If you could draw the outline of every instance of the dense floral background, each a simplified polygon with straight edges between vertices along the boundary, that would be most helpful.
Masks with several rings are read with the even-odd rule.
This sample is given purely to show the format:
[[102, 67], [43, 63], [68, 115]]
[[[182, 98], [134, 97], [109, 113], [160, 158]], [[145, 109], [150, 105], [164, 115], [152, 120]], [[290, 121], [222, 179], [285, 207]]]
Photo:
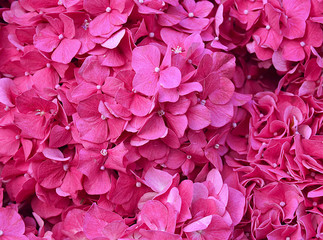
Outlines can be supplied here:
[[183, 240], [266, 239], [277, 240], [323, 239], [323, 55], [323, 0], [317, 0], [97, 0], [0, 0], [0, 239], [7, 240], [126, 240], [130, 239]]

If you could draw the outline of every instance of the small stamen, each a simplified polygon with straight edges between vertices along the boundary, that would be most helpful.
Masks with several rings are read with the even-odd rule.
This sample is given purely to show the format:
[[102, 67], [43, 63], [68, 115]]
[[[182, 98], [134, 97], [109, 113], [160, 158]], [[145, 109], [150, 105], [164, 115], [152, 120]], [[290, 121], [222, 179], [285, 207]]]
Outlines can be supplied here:
[[237, 127], [237, 123], [233, 122], [232, 124], [233, 128], [236, 128]]
[[101, 171], [104, 171], [105, 169], [104, 165], [103, 167], [102, 165], [100, 168]]
[[283, 207], [287, 204], [283, 201], [282, 201], [279, 203], [281, 207]]
[[63, 34], [60, 34], [58, 37], [59, 41], [60, 40], [64, 38]]
[[187, 159], [191, 159], [193, 157], [191, 155], [187, 155], [186, 157]]
[[303, 48], [306, 44], [304, 43], [306, 42], [301, 41], [300, 44]]
[[101, 85], [97, 85], [96, 87], [99, 91], [102, 87]]
[[150, 38], [153, 38], [155, 36], [154, 32], [150, 32], [149, 35]]
[[66, 127], [65, 125], [65, 130], [70, 130], [70, 126], [68, 124]]
[[219, 144], [215, 144], [214, 148], [217, 149], [219, 149], [220, 145]]
[[142, 4], [144, 3], [144, 0], [138, 0], [139, 3]]
[[110, 13], [112, 9], [110, 8], [112, 7], [107, 7], [106, 10], [106, 12]]
[[165, 114], [164, 110], [160, 110], [157, 112], [159, 116], [161, 116], [165, 115]]
[[46, 67], [49, 68], [51, 67], [51, 64], [50, 63], [46, 63]]
[[141, 182], [136, 182], [136, 187], [138, 187], [138, 188], [142, 186]]
[[20, 138], [20, 135], [16, 135], [15, 138], [17, 140], [21, 139]]
[[202, 100], [201, 99], [200, 104], [204, 106], [206, 104], [206, 100]]
[[192, 18], [193, 16], [194, 18], [194, 13], [192, 12], [191, 11], [188, 15], [188, 17]]
[[245, 9], [243, 13], [246, 15], [250, 12], [246, 9], [246, 11]]
[[153, 70], [157, 73], [160, 72], [160, 68], [159, 67], [155, 67], [155, 70]]
[[270, 28], [270, 25], [266, 25], [266, 29], [269, 30], [270, 30], [271, 26]]
[[103, 115], [101, 115], [101, 119], [104, 120], [107, 118]]

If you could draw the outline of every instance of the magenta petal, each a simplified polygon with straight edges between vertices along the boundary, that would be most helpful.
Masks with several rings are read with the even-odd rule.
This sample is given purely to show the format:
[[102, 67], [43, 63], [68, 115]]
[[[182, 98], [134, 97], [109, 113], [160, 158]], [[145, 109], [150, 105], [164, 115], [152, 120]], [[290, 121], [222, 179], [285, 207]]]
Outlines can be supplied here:
[[165, 137], [167, 135], [168, 129], [165, 125], [165, 123], [162, 117], [161, 117], [156, 114], [152, 114], [154, 115], [147, 120], [147, 121], [138, 133], [138, 136], [145, 139], [152, 140]]
[[200, 104], [199, 104], [190, 108], [187, 113], [188, 123], [189, 128], [190, 128], [193, 130], [199, 130], [204, 128], [208, 126], [211, 122], [211, 115], [209, 109], [204, 106]]
[[149, 187], [154, 191], [158, 193], [162, 193], [166, 192], [171, 185], [173, 180], [173, 177], [168, 173], [161, 170], [158, 170], [154, 168], [150, 168], [146, 173], [144, 177], [145, 184]]
[[71, 62], [72, 58], [77, 54], [81, 46], [81, 42], [79, 40], [73, 39], [63, 39], [57, 48], [56, 48], [51, 57], [53, 61], [54, 61], [66, 64], [70, 62]]
[[135, 90], [143, 94], [148, 96], [152, 96], [155, 95], [158, 89], [157, 88], [158, 76], [154, 73], [140, 72], [135, 74], [133, 81], [133, 86]]
[[160, 74], [159, 82], [162, 87], [167, 88], [173, 88], [178, 87], [181, 81], [181, 73], [179, 69], [175, 67], [170, 67], [166, 69], [161, 71]]

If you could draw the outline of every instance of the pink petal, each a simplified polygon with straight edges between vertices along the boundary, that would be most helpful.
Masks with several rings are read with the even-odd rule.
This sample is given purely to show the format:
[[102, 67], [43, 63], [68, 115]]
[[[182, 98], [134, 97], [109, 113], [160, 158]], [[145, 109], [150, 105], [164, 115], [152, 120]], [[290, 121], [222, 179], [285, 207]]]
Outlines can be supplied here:
[[165, 137], [167, 135], [168, 129], [165, 125], [163, 118], [157, 115], [158, 114], [153, 114], [152, 117], [149, 118], [144, 125], [140, 130], [138, 133], [138, 136], [145, 139], [152, 140]]
[[190, 128], [193, 130], [200, 130], [210, 125], [211, 121], [211, 115], [209, 109], [204, 106], [200, 104], [190, 107], [187, 113], [188, 123], [189, 128]]
[[154, 191], [158, 193], [162, 193], [166, 192], [171, 185], [172, 185], [173, 177], [168, 173], [164, 171], [155, 169], [156, 168], [151, 168], [145, 173], [144, 178], [145, 184], [149, 187]]
[[181, 73], [179, 69], [175, 67], [170, 67], [166, 69], [161, 71], [160, 74], [159, 82], [162, 87], [167, 88], [174, 88], [179, 86], [181, 81]]
[[75, 39], [63, 39], [57, 48], [56, 48], [51, 57], [52, 60], [58, 62], [66, 64], [71, 62], [72, 58], [77, 54], [81, 46], [81, 42], [79, 40]]

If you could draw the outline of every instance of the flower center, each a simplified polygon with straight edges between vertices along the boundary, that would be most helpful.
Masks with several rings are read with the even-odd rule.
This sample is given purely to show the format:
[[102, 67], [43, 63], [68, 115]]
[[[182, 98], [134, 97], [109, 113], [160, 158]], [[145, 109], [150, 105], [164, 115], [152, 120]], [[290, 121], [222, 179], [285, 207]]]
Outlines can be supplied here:
[[154, 32], [150, 32], [149, 35], [150, 38], [153, 38], [155, 36]]
[[141, 187], [142, 183], [141, 185], [141, 182], [136, 182], [136, 187], [139, 187], [137, 188]]
[[107, 13], [111, 12], [112, 8], [111, 10], [111, 7], [107, 7], [106, 10], [106, 12], [109, 12]]
[[219, 149], [220, 145], [219, 144], [215, 144], [214, 147], [215, 149]]
[[202, 100], [201, 99], [200, 104], [204, 106], [206, 102], [206, 100]]
[[191, 159], [193, 157], [191, 155], [187, 155], [186, 157], [187, 159]]
[[107, 149], [103, 149], [100, 151], [101, 155], [106, 156], [107, 156], [108, 152]]
[[182, 53], [183, 53], [183, 51], [182, 47], [178, 46], [177, 47], [172, 49], [172, 50], [175, 54]]
[[46, 67], [49, 68], [50, 68], [51, 64], [50, 63], [46, 63]]
[[70, 126], [68, 124], [66, 127], [65, 125], [65, 130], [70, 130]]
[[58, 37], [59, 41], [60, 40], [64, 38], [63, 34], [60, 34]]
[[300, 44], [303, 48], [306, 44], [304, 43], [306, 42], [301, 41]]
[[63, 166], [63, 170], [66, 171], [68, 171], [69, 166], [67, 165], [69, 164], [64, 164]]
[[155, 67], [155, 70], [153, 70], [157, 73], [160, 72], [160, 68], [159, 67]]
[[82, 25], [82, 28], [85, 30], [87, 30], [89, 25], [89, 23], [87, 19], [85, 19]]
[[105, 169], [106, 168], [102, 165], [100, 168], [101, 171], [104, 171]]
[[283, 201], [281, 201], [280, 204], [281, 207], [283, 207], [287, 204]]
[[0, 236], [2, 236], [4, 234], [2, 230], [0, 230]]
[[63, 4], [62, 0], [59, 0], [57, 4], [59, 5], [63, 5]]
[[101, 115], [101, 119], [104, 120], [107, 118], [103, 115]]
[[159, 116], [161, 116], [165, 115], [165, 112], [163, 110], [159, 110], [158, 113]]
[[246, 9], [246, 11], [245, 9], [243, 13], [246, 15], [250, 12]]
[[193, 12], [189, 12], [191, 13], [188, 13], [188, 17], [193, 18], [194, 17], [194, 13]]
[[97, 85], [96, 87], [99, 91], [101, 89], [101, 85]]
[[7, 106], [5, 106], [4, 110], [7, 111], [9, 111], [10, 108]]
[[37, 109], [36, 111], [36, 115], [35, 113], [36, 117], [37, 115], [41, 116], [45, 115], [45, 112], [39, 109]]
[[237, 123], [233, 122], [232, 124], [233, 128], [236, 128], [237, 127]]
[[144, 0], [138, 0], [139, 3], [142, 4], [144, 3]]
[[20, 135], [16, 135], [15, 138], [17, 140], [21, 139], [20, 138]]

